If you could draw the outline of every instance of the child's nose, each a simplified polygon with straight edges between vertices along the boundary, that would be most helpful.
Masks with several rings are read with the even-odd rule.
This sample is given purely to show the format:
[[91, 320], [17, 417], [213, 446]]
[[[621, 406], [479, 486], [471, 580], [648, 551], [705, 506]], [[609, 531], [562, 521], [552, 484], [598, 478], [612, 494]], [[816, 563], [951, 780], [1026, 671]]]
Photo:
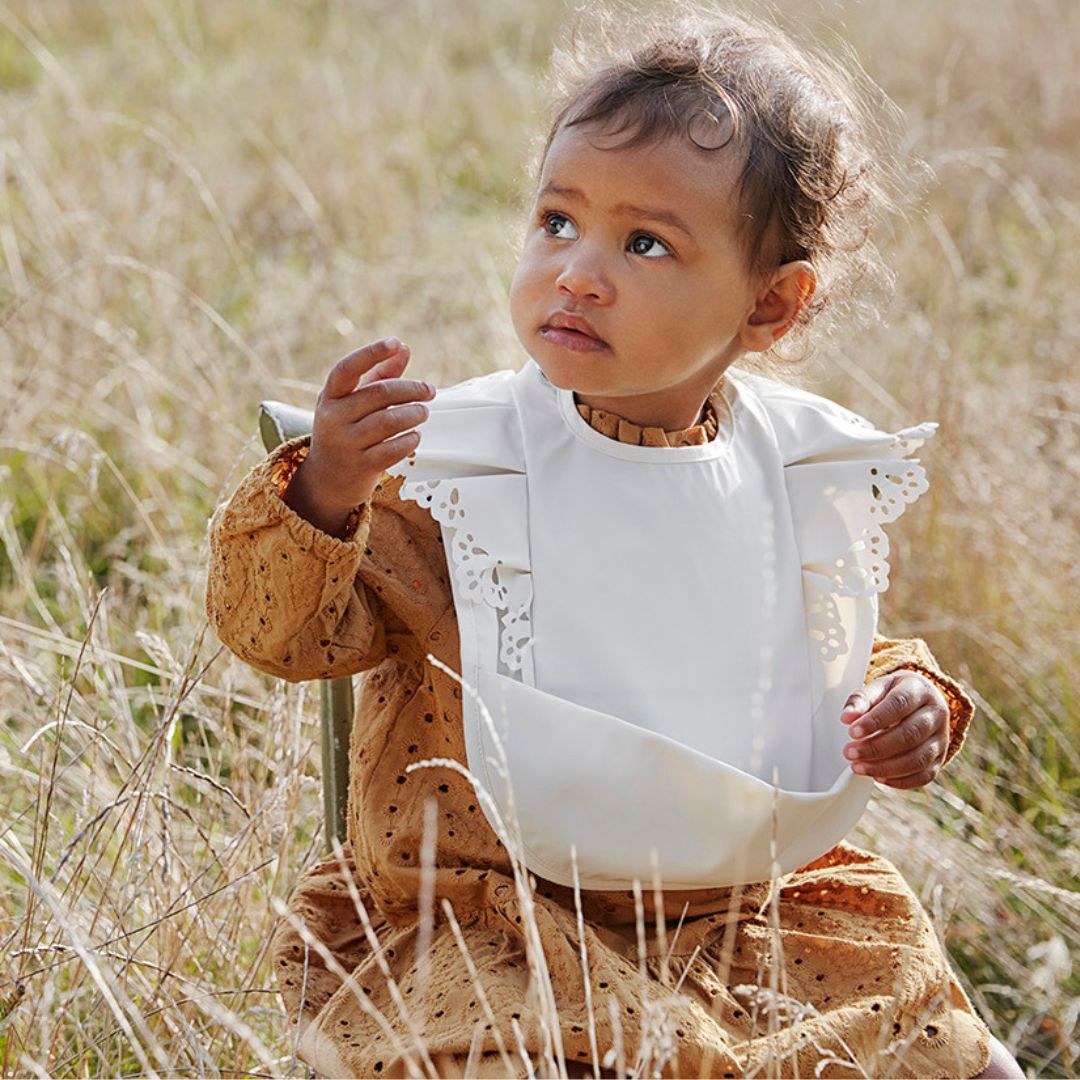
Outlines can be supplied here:
[[580, 253], [575, 253], [574, 257], [568, 257], [556, 279], [557, 288], [565, 295], [602, 302], [609, 301], [614, 291], [610, 280], [599, 259]]

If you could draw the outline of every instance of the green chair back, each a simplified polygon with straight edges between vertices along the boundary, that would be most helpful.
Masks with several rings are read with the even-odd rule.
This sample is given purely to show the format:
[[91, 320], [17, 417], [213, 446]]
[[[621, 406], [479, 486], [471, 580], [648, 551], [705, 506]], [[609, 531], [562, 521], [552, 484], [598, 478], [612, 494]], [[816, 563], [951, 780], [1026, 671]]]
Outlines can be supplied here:
[[[344, 845], [346, 838], [346, 817], [349, 763], [349, 741], [354, 713], [354, 691], [351, 677], [320, 681], [321, 732], [326, 850], [330, 851], [335, 837]], [[298, 436], [311, 433], [314, 412], [275, 401], [262, 401], [259, 407], [259, 429], [265, 449], [269, 452], [282, 443]]]

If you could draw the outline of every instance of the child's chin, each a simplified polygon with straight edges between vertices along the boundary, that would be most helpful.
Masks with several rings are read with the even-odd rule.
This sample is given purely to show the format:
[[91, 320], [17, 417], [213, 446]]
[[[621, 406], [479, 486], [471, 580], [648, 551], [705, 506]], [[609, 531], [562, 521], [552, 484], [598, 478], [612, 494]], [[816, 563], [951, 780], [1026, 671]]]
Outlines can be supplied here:
[[527, 350], [551, 384], [560, 389], [578, 390], [596, 393], [602, 392], [598, 386], [590, 385], [593, 381], [590, 377], [590, 368], [598, 366], [596, 354], [577, 354], [564, 350], [557, 350], [558, 356], [549, 355], [549, 351], [541, 348]]

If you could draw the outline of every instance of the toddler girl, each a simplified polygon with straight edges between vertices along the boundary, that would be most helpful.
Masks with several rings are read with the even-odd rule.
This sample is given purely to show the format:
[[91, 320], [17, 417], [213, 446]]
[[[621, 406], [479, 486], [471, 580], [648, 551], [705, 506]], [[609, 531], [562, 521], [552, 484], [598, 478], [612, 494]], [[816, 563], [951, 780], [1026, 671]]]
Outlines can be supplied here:
[[[441, 390], [402, 377], [410, 352], [393, 337], [353, 351], [331, 369], [316, 406], [312, 436], [287, 442], [252, 472], [212, 521], [208, 611], [223, 641], [250, 664], [291, 681], [366, 673], [352, 737], [347, 845], [302, 876], [274, 944], [274, 968], [306, 1061], [325, 1075], [521, 1075], [547, 1067], [569, 1075], [991, 1076], [994, 1041], [958, 984], [920, 903], [888, 861], [843, 842], [877, 782], [908, 789], [928, 783], [960, 746], [973, 706], [919, 640], [891, 642], [877, 635], [877, 595], [888, 587], [886, 525], [927, 489], [923, 471], [909, 456], [935, 431], [931, 422], [890, 434], [828, 399], [732, 365], [802, 327], [873, 262], [865, 237], [882, 197], [855, 100], [838, 73], [770, 28], [735, 19], [700, 19], [650, 34], [633, 53], [590, 68], [569, 85], [548, 137], [509, 306], [524, 362]], [[418, 918], [433, 880], [433, 927]]]

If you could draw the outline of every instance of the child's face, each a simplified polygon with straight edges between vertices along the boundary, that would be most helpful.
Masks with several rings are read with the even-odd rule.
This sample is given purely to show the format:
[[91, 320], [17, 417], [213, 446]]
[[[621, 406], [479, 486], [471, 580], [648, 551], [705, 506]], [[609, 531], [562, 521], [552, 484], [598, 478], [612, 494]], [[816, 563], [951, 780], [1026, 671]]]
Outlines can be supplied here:
[[605, 140], [594, 128], [564, 127], [554, 138], [543, 166], [536, 203], [510, 294], [512, 320], [521, 342], [554, 385], [575, 390], [589, 403], [618, 408], [637, 422], [673, 427], [693, 424], [699, 406], [730, 364], [747, 346], [740, 340], [760, 287], [750, 273], [737, 230], [739, 208], [734, 186], [738, 161], [734, 151], [704, 151], [678, 138], [634, 148], [605, 148]]

